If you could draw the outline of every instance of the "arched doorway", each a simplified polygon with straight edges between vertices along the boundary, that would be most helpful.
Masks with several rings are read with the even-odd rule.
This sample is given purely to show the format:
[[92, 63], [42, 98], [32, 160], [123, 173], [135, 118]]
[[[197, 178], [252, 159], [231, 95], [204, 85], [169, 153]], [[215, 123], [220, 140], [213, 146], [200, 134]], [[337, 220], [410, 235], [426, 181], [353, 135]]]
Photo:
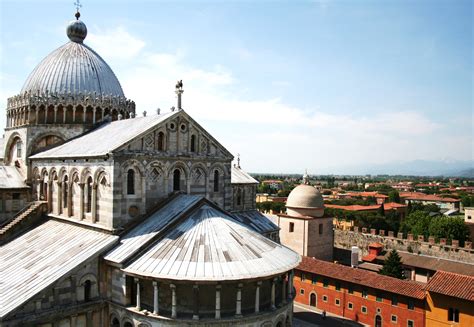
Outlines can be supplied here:
[[376, 315], [375, 320], [375, 327], [382, 327], [382, 319], [380, 315]]
[[311, 293], [310, 296], [310, 306], [316, 307], [317, 305], [317, 297], [315, 293]]
[[111, 327], [120, 327], [120, 323], [118, 319], [114, 317], [111, 322]]

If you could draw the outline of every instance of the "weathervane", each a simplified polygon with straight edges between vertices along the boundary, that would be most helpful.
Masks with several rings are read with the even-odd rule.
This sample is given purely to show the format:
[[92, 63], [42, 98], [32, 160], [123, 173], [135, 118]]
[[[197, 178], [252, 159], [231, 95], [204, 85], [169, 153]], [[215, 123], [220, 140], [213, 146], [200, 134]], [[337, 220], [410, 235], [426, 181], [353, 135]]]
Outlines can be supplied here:
[[240, 168], [240, 155], [238, 152], [237, 157], [237, 167]]
[[74, 4], [76, 7], [76, 12], [75, 16], [77, 20], [78, 20], [80, 16], [80, 12], [79, 11], [82, 6], [82, 3], [81, 5], [80, 0], [76, 0], [74, 3]]

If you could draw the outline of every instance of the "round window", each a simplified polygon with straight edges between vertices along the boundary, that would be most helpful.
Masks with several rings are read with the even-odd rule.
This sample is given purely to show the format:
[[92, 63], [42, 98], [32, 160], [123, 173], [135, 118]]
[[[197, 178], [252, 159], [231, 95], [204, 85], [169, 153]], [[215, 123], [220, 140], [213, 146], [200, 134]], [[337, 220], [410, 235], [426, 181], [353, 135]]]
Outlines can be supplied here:
[[181, 131], [185, 131], [186, 130], [186, 126], [187, 125], [183, 124], [180, 126], [181, 130]]
[[176, 124], [172, 123], [168, 126], [170, 126], [170, 129], [174, 130], [175, 129], [175, 125]]

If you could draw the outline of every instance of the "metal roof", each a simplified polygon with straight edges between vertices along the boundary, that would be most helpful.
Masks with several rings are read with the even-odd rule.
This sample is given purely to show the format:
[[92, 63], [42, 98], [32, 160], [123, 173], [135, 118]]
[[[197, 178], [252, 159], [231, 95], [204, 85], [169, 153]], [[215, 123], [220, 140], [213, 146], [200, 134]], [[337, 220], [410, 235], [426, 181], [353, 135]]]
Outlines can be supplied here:
[[250, 211], [233, 212], [232, 215], [236, 220], [248, 226], [253, 228], [255, 230], [260, 233], [265, 233], [275, 231], [279, 231], [279, 227], [275, 224], [267, 217], [258, 211], [256, 210], [248, 210]]
[[29, 186], [25, 183], [25, 179], [18, 168], [14, 166], [8, 166], [0, 165], [0, 189], [18, 189], [29, 188]]
[[58, 48], [51, 53], [40, 62], [28, 77], [20, 93], [27, 92], [45, 94], [68, 94], [77, 95], [93, 93], [97, 96], [113, 96], [125, 98], [123, 91], [119, 82], [113, 71], [103, 59], [93, 50], [84, 44], [71, 41]]
[[105, 260], [117, 263], [121, 263], [134, 254], [146, 243], [156, 236], [164, 228], [168, 226], [173, 221], [181, 216], [185, 211], [190, 209], [194, 205], [203, 198], [201, 196], [185, 195], [180, 195], [153, 214], [143, 222], [124, 235], [121, 239], [119, 244], [105, 256]]
[[65, 158], [86, 157], [103, 156], [113, 151], [147, 131], [166, 119], [180, 112], [176, 111], [163, 114], [119, 120], [106, 123], [94, 130], [70, 141], [46, 151], [37, 154], [30, 157], [31, 159], [46, 158]]
[[0, 317], [4, 317], [37, 294], [67, 274], [76, 267], [101, 252], [116, 241], [119, 237], [70, 224], [53, 220], [50, 220], [11, 241], [0, 248]]
[[259, 182], [244, 171], [239, 167], [238, 167], [234, 165], [232, 166], [231, 175], [231, 183], [234, 184], [258, 184]]
[[207, 203], [203, 203], [200, 208], [194, 211], [181, 220], [180, 224], [167, 231], [161, 236], [160, 240], [130, 262], [123, 270], [130, 274], [175, 280], [204, 281], [214, 281], [237, 280], [264, 277], [278, 274], [292, 269], [297, 266], [301, 259], [297, 253], [283, 246], [272, 241], [235, 220], [231, 216]]

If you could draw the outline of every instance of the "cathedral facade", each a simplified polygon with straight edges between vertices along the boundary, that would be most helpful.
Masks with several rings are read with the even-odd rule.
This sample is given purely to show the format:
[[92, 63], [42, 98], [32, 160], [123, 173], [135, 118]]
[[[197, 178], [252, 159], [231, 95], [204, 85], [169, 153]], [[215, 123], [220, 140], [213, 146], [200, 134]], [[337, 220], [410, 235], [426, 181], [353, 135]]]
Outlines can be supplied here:
[[182, 81], [175, 86], [179, 104], [168, 112], [145, 113], [138, 118], [134, 102], [126, 98], [118, 79], [105, 61], [92, 49], [84, 44], [88, 29], [78, 14], [67, 28], [68, 42], [48, 55], [31, 73], [19, 94], [8, 99], [5, 135], [0, 143], [0, 326], [175, 326], [179, 325], [226, 326], [288, 326], [292, 324], [293, 291], [292, 272], [300, 261], [300, 255], [279, 244], [279, 228], [255, 209], [256, 180], [241, 169], [240, 164], [232, 165], [233, 156], [181, 107]]

